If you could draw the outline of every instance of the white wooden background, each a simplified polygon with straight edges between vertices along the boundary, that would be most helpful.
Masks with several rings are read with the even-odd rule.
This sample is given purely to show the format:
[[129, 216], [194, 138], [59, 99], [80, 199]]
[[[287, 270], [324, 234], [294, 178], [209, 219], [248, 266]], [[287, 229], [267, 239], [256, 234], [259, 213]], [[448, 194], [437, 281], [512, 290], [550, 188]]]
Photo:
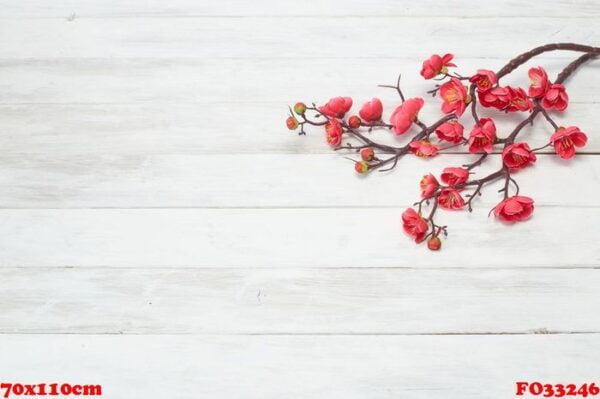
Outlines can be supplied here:
[[[375, 95], [394, 103], [394, 92], [375, 88], [403, 73], [406, 95], [423, 95], [431, 85], [418, 76], [421, 59], [435, 52], [453, 52], [464, 75], [480, 67], [497, 69], [511, 57], [545, 42], [569, 41], [599, 45], [600, 5], [596, 0], [531, 2], [408, 1], [80, 0], [0, 0], [0, 381], [32, 383], [45, 382], [101, 383], [107, 398], [509, 398], [517, 380], [584, 383], [600, 377], [600, 252], [598, 248], [600, 193], [599, 62], [589, 63], [567, 83], [572, 102], [561, 122], [578, 125], [591, 136], [585, 155], [567, 163], [546, 155], [518, 177], [524, 193], [537, 199], [534, 219], [508, 228], [486, 217], [499, 198], [492, 187], [485, 192], [473, 214], [445, 214], [451, 235], [438, 254], [416, 246], [400, 232], [400, 211], [418, 197], [418, 177], [471, 158], [458, 154], [429, 161], [405, 158], [395, 172], [361, 179], [353, 174], [351, 164], [329, 151], [319, 130], [300, 138], [284, 129], [286, 105], [299, 100], [321, 102], [335, 95], [352, 95], [358, 103]], [[555, 74], [576, 54], [552, 53], [534, 60]], [[523, 135], [536, 145], [546, 143], [551, 130], [540, 124]], [[430, 121], [439, 114], [437, 102], [428, 102], [422, 116]], [[526, 66], [508, 82], [526, 84]], [[499, 123], [501, 128], [516, 120], [511, 116]]]

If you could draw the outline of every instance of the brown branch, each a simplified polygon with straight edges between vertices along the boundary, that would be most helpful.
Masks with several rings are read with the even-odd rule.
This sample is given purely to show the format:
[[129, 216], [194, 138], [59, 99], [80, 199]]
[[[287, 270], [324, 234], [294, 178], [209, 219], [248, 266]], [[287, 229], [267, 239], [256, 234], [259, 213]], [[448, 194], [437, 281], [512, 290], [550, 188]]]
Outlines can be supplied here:
[[474, 120], [474, 122], [479, 126], [480, 122], [477, 112], [477, 100], [475, 94], [476, 85], [475, 84], [471, 84], [469, 88], [469, 94], [471, 98], [471, 102], [472, 101], [470, 105], [472, 116]]
[[578, 68], [584, 63], [600, 55], [600, 48], [598, 48], [597, 51], [588, 53], [581, 56], [574, 61], [569, 64], [563, 70], [557, 77], [555, 83], [561, 84]]
[[[516, 126], [509, 136], [504, 139], [499, 140], [499, 142], [504, 142], [504, 146], [505, 148], [511, 144], [513, 144], [515, 139], [522, 129], [528, 124], [532, 124], [537, 115], [545, 112], [539, 102], [536, 102], [531, 114]], [[597, 55], [588, 53], [579, 57], [564, 68], [558, 75], [554, 83], [559, 83], [565, 80], [579, 67], [588, 60], [592, 59]]]
[[572, 43], [554, 43], [545, 45], [535, 48], [516, 57], [510, 61], [496, 73], [498, 79], [510, 73], [514, 70], [534, 57], [545, 52], [559, 50], [563, 50], [580, 52], [591, 53], [595, 55], [600, 54], [600, 48], [591, 46]]
[[[358, 140], [359, 144], [349, 144], [336, 148], [358, 151], [368, 147], [392, 155], [385, 159], [369, 156], [368, 170], [388, 171], [395, 168], [400, 158], [411, 151], [410, 144], [422, 140], [428, 140], [433, 132], [444, 123], [458, 117], [452, 113], [442, 117], [430, 126], [416, 118], [413, 122], [421, 129], [403, 146], [396, 146], [380, 143], [368, 137], [363, 132], [379, 128], [384, 129], [392, 129], [394, 125], [381, 121], [368, 123], [364, 123], [358, 128], [351, 128], [347, 122], [339, 118], [343, 133], [348, 137]], [[431, 205], [428, 217], [424, 219], [432, 228], [424, 238], [435, 237], [441, 233], [447, 234], [446, 227], [435, 224], [434, 217], [440, 206], [439, 199], [442, 192], [446, 189], [469, 190], [464, 203], [467, 210], [472, 211], [474, 199], [481, 195], [484, 185], [504, 177], [504, 186], [498, 191], [504, 193], [504, 199], [509, 198], [509, 190], [512, 182], [517, 192], [513, 195], [518, 195], [520, 190], [518, 183], [511, 175], [511, 171], [503, 164], [500, 169], [479, 179], [468, 180], [462, 183], [451, 186], [436, 185], [435, 192], [415, 203], [420, 216], [424, 204]], [[511, 60], [496, 73], [498, 79], [507, 75], [537, 55], [551, 51], [562, 50], [580, 52], [584, 53], [564, 68], [556, 77], [554, 84], [562, 84], [584, 63], [600, 55], [600, 47], [569, 43], [553, 43], [535, 48], [518, 56]], [[535, 100], [531, 113], [515, 126], [508, 136], [496, 139], [493, 144], [502, 144], [505, 149], [516, 141], [517, 137], [527, 125], [532, 124], [538, 115], [542, 114], [555, 130], [559, 129], [558, 125], [541, 105], [540, 100]], [[331, 118], [321, 113], [313, 102], [313, 107], [305, 108], [316, 112], [327, 120], [323, 121], [311, 120], [302, 113], [300, 125], [302, 135], [305, 125], [322, 126], [330, 122]], [[481, 124], [477, 109], [476, 85], [472, 83], [467, 89], [471, 99], [470, 112], [475, 124]], [[476, 161], [462, 166], [469, 172], [474, 168], [480, 166], [488, 157], [488, 153], [483, 153]], [[395, 85], [381, 85], [396, 90], [403, 103], [405, 98], [400, 86], [400, 75]], [[461, 142], [441, 148], [439, 152], [467, 143], [463, 138]], [[440, 90], [440, 84], [429, 93], [434, 95]], [[455, 74], [459, 80], [471, 79]], [[550, 143], [531, 151], [535, 151], [548, 147]], [[452, 77], [447, 72], [440, 80]]]

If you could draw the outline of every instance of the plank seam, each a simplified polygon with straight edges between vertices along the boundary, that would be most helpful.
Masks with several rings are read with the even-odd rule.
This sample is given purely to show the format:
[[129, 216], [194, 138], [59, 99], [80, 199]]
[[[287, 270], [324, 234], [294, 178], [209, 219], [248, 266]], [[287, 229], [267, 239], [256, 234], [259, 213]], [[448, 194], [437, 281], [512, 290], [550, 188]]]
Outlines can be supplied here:
[[417, 14], [377, 15], [352, 14], [340, 15], [329, 15], [315, 14], [301, 15], [279, 14], [264, 15], [224, 14], [205, 15], [197, 14], [172, 14], [150, 15], [146, 14], [130, 15], [80, 15], [75, 12], [61, 16], [12, 16], [0, 17], [0, 20], [63, 20], [69, 22], [88, 19], [116, 20], [121, 19], [317, 19], [321, 20], [326, 19], [359, 19], [363, 21], [366, 19], [388, 19], [392, 20], [401, 19], [439, 19], [468, 20], [475, 19], [479, 20], [504, 19], [537, 20], [554, 20], [558, 19], [562, 21], [568, 20], [593, 19], [600, 19], [599, 15], [560, 16], [532, 15], [527, 17], [515, 15], [491, 15], [487, 14], [475, 15], [439, 15]]
[[164, 333], [114, 332], [28, 332], [16, 332], [0, 331], [0, 335], [75, 335], [98, 336], [112, 335], [117, 336], [334, 336], [423, 336], [524, 336], [557, 335], [600, 335], [600, 331], [549, 331], [543, 329], [534, 331], [520, 332], [435, 332], [413, 333], [395, 333], [391, 332], [387, 333], [375, 332], [313, 332], [309, 333], [279, 332], [262, 332], [224, 333], [218, 332], [210, 333], [192, 333], [182, 332], [176, 333], [172, 332]]
[[513, 266], [422, 266], [415, 267], [407, 266], [293, 266], [230, 266], [204, 266], [184, 265], [170, 266], [164, 265], [145, 265], [141, 266], [121, 265], [72, 265], [38, 266], [22, 265], [0, 266], [0, 272], [7, 270], [103, 270], [121, 270], [168, 271], [170, 272], [178, 270], [195, 271], [212, 270], [217, 271], [250, 271], [265, 270], [280, 271], [284, 270], [288, 271], [292, 270], [303, 271], [326, 270], [330, 271], [357, 270], [393, 270], [416, 271], [486, 271], [511, 270], [515, 271], [536, 270], [542, 271], [553, 270], [593, 270], [600, 269], [600, 264], [559, 265]]
[[[55, 210], [66, 211], [71, 210], [75, 211], [88, 210], [266, 210], [297, 210], [312, 209], [316, 210], [339, 209], [401, 209], [412, 206], [412, 203], [400, 204], [394, 205], [337, 205], [333, 206], [319, 205], [295, 206], [288, 206], [284, 205], [280, 206], [259, 206], [261, 205], [253, 206], [201, 206], [147, 206], [137, 207], [107, 206], [93, 206], [87, 207], [83, 206], [79, 207], [75, 206], [55, 207], [6, 207], [0, 206], [0, 211], [33, 211], [37, 210], [42, 211], [46, 210], [50, 211]], [[536, 208], [557, 208], [561, 209], [565, 208], [572, 209], [596, 209], [600, 208], [600, 204], [596, 205], [574, 205], [544, 204], [536, 204]]]

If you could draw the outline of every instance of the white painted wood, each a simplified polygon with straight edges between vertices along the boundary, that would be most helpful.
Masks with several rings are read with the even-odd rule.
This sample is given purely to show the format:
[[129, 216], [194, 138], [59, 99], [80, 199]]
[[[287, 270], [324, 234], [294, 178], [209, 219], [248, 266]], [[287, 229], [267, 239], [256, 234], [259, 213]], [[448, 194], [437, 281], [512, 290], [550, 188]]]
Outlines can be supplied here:
[[[242, 58], [363, 57], [378, 59], [391, 56], [422, 57], [441, 51], [480, 57], [513, 57], [545, 42], [593, 42], [597, 35], [598, 18], [584, 19], [530, 18], [526, 17], [465, 19], [452, 17], [422, 18], [367, 18], [357, 17], [296, 19], [292, 17], [262, 18], [176, 18], [38, 19], [23, 20], [5, 19], [0, 27], [3, 47], [2, 59], [95, 57], [100, 58]], [[556, 52], [555, 57], [570, 57], [563, 52]], [[489, 32], [502, 32], [492, 36]], [[509, 24], [517, 28], [506, 28]]]
[[346, 398], [353, 399], [398, 397], [414, 399], [429, 399], [434, 395], [448, 399], [514, 397], [516, 381], [573, 382], [579, 384], [597, 379], [600, 369], [597, 357], [600, 350], [600, 341], [597, 334], [584, 335], [496, 336], [180, 336], [48, 335], [38, 336], [4, 335], [0, 344], [0, 354], [10, 366], [3, 371], [3, 379], [10, 381], [45, 381], [101, 383], [105, 397], [121, 399], [178, 397], [183, 398]]
[[[399, 73], [403, 76], [402, 87], [407, 97], [422, 97], [429, 100], [422, 111], [440, 118], [440, 100], [428, 98], [427, 91], [435, 87], [436, 81], [424, 80], [419, 74], [422, 61], [431, 54], [423, 48], [419, 54], [410, 58], [384, 59], [345, 58], [287, 59], [278, 58], [256, 59], [206, 59], [199, 53], [193, 58], [144, 59], [80, 58], [0, 60], [2, 90], [0, 100], [1, 104], [18, 104], [145, 103], [167, 104], [176, 103], [198, 103], [196, 112], [201, 115], [218, 103], [230, 103], [229, 119], [239, 110], [243, 110], [247, 103], [274, 103], [271, 107], [278, 107], [280, 112], [297, 101], [323, 102], [336, 95], [352, 96], [357, 101], [356, 108], [375, 95], [386, 101], [386, 115], [390, 115], [393, 107], [400, 104], [395, 90], [377, 88], [378, 84], [395, 84]], [[567, 112], [581, 103], [597, 103], [600, 84], [596, 78], [599, 62], [595, 60], [584, 65], [566, 83], [572, 105]], [[505, 84], [528, 87], [527, 71], [530, 66], [544, 65], [552, 76], [558, 74], [577, 54], [569, 53], [562, 59], [543, 57], [535, 59], [504, 79]], [[479, 68], [500, 69], [512, 57], [530, 48], [524, 46], [507, 57], [485, 59], [465, 58], [457, 54], [458, 71], [466, 75], [472, 74]], [[280, 123], [281, 115], [271, 122]], [[464, 54], [479, 54], [463, 50]], [[248, 123], [241, 117], [238, 123]]]
[[[274, 152], [327, 152], [321, 141], [321, 129], [312, 129], [319, 139], [290, 140], [283, 122], [289, 105], [299, 100], [323, 102], [335, 94], [352, 95], [356, 102], [354, 113], [366, 99], [378, 96], [386, 102], [385, 119], [399, 103], [394, 90], [377, 88], [376, 83], [391, 83], [399, 71], [405, 72], [403, 85], [406, 95], [427, 97], [426, 93], [434, 84], [418, 76], [420, 60], [412, 59], [390, 62], [357, 59], [347, 66], [349, 60], [167, 60], [75, 60], [33, 60], [2, 61], [0, 112], [6, 132], [0, 139], [1, 147], [19, 153], [98, 153], [201, 152], [205, 153]], [[558, 123], [579, 126], [590, 135], [590, 143], [584, 151], [599, 152], [600, 141], [594, 139], [599, 81], [595, 79], [596, 63], [584, 66], [567, 84], [572, 103], [566, 113], [554, 115]], [[506, 134], [524, 117], [522, 113], [506, 115], [481, 111], [485, 115], [496, 117], [500, 134]], [[549, 126], [540, 118], [538, 125], [527, 137], [534, 146], [543, 146], [550, 132]], [[470, 73], [482, 65], [497, 69], [507, 60], [484, 60], [464, 59], [461, 70]], [[431, 124], [441, 116], [439, 99], [429, 99], [420, 117]], [[564, 66], [566, 60], [541, 59], [554, 75]], [[508, 79], [508, 83], [526, 85], [527, 66]], [[310, 79], [289, 79], [308, 70], [318, 71]], [[384, 132], [376, 137], [387, 142], [395, 142], [392, 136]], [[472, 122], [466, 114], [463, 119], [469, 130]]]
[[[354, 207], [392, 207], [409, 206], [420, 199], [419, 180], [427, 173], [440, 174], [445, 167], [458, 166], [478, 159], [473, 155], [444, 155], [427, 161], [408, 154], [402, 159], [396, 169], [390, 172], [374, 172], [364, 177], [355, 173], [353, 163], [340, 152], [325, 155], [263, 154], [211, 155], [146, 155], [129, 156], [89, 155], [56, 156], [50, 155], [5, 155], [0, 158], [0, 208], [91, 208], [116, 207], [125, 208], [180, 207], [211, 208], [228, 207], [325, 207], [329, 208]], [[600, 180], [600, 157], [583, 155], [569, 161], [562, 160], [555, 155], [540, 155], [536, 165], [514, 174], [524, 194], [533, 197], [538, 205], [553, 206], [600, 206], [597, 193]], [[503, 187], [504, 182], [500, 180], [484, 187], [482, 196], [474, 202], [476, 207], [490, 209], [503, 198], [497, 191]], [[483, 177], [501, 168], [501, 155], [493, 155], [481, 167], [473, 170], [476, 178]], [[304, 138], [288, 137], [289, 145], [301, 145]]]
[[0, 17], [11, 18], [43, 17], [76, 18], [99, 17], [156, 18], [172, 16], [183, 17], [214, 17], [225, 16], [240, 17], [244, 16], [275, 17], [285, 16], [296, 17], [328, 17], [357, 16], [398, 17], [402, 18], [451, 16], [461, 18], [484, 17], [525, 17], [533, 19], [542, 17], [583, 18], [600, 16], [600, 8], [597, 2], [589, 0], [579, 1], [554, 1], [546, 4], [542, 13], [537, 3], [512, 0], [495, 1], [483, 7], [474, 7], [471, 1], [457, 0], [445, 8], [436, 0], [412, 1], [382, 0], [366, 2], [356, 0], [302, 1], [304, 2], [265, 0], [249, 2], [241, 0], [226, 0], [215, 2], [184, 0], [172, 0], [168, 2], [157, 0], [130, 0], [126, 2], [116, 0], [100, 1], [65, 0], [58, 2], [49, 2], [41, 0], [3, 0]]
[[[6, 154], [17, 154], [22, 157], [33, 155], [36, 159], [41, 153], [52, 158], [87, 155], [94, 157], [101, 155], [116, 155], [139, 156], [174, 154], [186, 154], [295, 153], [302, 154], [313, 153], [330, 154], [332, 149], [325, 143], [323, 128], [310, 128], [306, 137], [297, 137], [296, 133], [288, 131], [284, 124], [287, 112], [285, 103], [216, 103], [212, 104], [178, 103], [157, 104], [153, 103], [131, 104], [30, 104], [0, 105], [0, 112], [4, 133], [0, 137], [0, 146]], [[600, 152], [600, 138], [596, 131], [598, 103], [575, 103], [563, 114], [555, 115], [556, 122], [565, 126], [578, 125], [589, 137], [588, 144], [578, 152]], [[535, 126], [524, 130], [520, 136], [534, 147], [541, 147], [548, 141], [553, 129], [539, 116]], [[525, 115], [488, 114], [495, 118], [499, 134], [506, 135]], [[386, 131], [372, 133], [371, 137], [383, 143], [399, 145], [406, 141], [406, 137], [397, 138]], [[422, 113], [422, 119], [430, 124], [439, 118], [438, 102], [433, 100]], [[463, 119], [469, 133], [472, 123], [466, 115]], [[396, 105], [396, 100], [391, 100], [388, 112]], [[232, 114], [241, 122], [230, 123]], [[452, 151], [465, 151], [459, 146]]]
[[443, 251], [433, 253], [423, 246], [418, 247], [401, 231], [401, 208], [299, 209], [182, 209], [0, 210], [0, 236], [4, 238], [0, 251], [0, 266], [62, 266], [217, 267], [377, 267], [513, 267], [528, 266], [551, 267], [597, 267], [600, 261], [596, 243], [600, 218], [597, 208], [551, 207], [537, 207], [533, 218], [529, 222], [508, 226], [487, 216], [488, 208], [480, 208], [471, 214], [460, 212], [441, 213], [438, 222], [449, 226], [449, 239], [445, 241]]
[[518, 333], [549, 332], [600, 332], [600, 321], [597, 316], [600, 311], [597, 288], [600, 284], [600, 269], [451, 270], [387, 269], [160, 269], [110, 269], [102, 268], [80, 269], [0, 268], [0, 333], [61, 333], [166, 334], [175, 333], [238, 334], [242, 333], [261, 334], [393, 334]]
[[[597, 1], [551, 1], [544, 4], [507, 0], [476, 6], [464, 0], [445, 5], [432, 1], [226, 1], [215, 2], [186, 0], [78, 1], [2, 0], [0, 6], [0, 149], [0, 336], [3, 381], [101, 383], [107, 398], [381, 398], [493, 398], [514, 396], [514, 381], [591, 382], [599, 375], [598, 304], [598, 156], [587, 155], [568, 165], [543, 156], [536, 167], [517, 175], [525, 194], [535, 197], [538, 205], [532, 221], [509, 227], [485, 216], [499, 196], [490, 188], [474, 213], [440, 213], [440, 221], [450, 226], [450, 238], [438, 254], [416, 246], [401, 232], [400, 213], [418, 196], [417, 179], [428, 170], [436, 171], [464, 155], [424, 162], [406, 159], [392, 176], [355, 177], [349, 164], [327, 150], [320, 131], [301, 139], [284, 129], [285, 106], [299, 100], [321, 102], [334, 95], [352, 95], [357, 103], [375, 96], [394, 101], [394, 92], [374, 88], [376, 84], [393, 82], [401, 71], [407, 96], [423, 96], [432, 85], [417, 76], [422, 59], [435, 52], [453, 51], [464, 75], [478, 68], [498, 69], [510, 58], [545, 41], [595, 42], [600, 9]], [[596, 62], [589, 64], [567, 83], [572, 105], [560, 123], [578, 125], [590, 135], [589, 154], [600, 151], [595, 135], [599, 83]], [[546, 66], [554, 76], [575, 54], [551, 53], [529, 64]], [[543, 145], [550, 130], [539, 126], [522, 137]], [[428, 122], [440, 114], [435, 100], [420, 115]], [[526, 66], [504, 83], [526, 85]]]

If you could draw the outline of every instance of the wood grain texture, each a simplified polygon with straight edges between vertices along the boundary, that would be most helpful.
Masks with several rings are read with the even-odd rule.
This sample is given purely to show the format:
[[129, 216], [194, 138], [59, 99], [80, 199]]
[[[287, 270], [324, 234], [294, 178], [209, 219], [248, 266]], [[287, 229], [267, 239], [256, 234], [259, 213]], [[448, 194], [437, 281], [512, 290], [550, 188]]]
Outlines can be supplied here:
[[[395, 173], [358, 179], [349, 163], [325, 147], [320, 130], [302, 139], [284, 129], [286, 106], [300, 100], [322, 102], [335, 95], [352, 95], [357, 105], [376, 95], [386, 101], [386, 118], [398, 102], [393, 91], [375, 88], [402, 73], [405, 94], [422, 97], [434, 84], [418, 76], [422, 59], [435, 52], [453, 52], [464, 76], [480, 68], [499, 69], [509, 58], [545, 42], [598, 42], [599, 2], [555, 0], [543, 3], [501, 0], [475, 6], [472, 2], [331, 0], [314, 2], [224, 0], [219, 2], [184, 0], [79, 1], [3, 0], [0, 9], [0, 244], [0, 355], [3, 381], [100, 383], [109, 398], [448, 398], [452, 399], [514, 397], [514, 381], [591, 382], [599, 376], [600, 330], [598, 291], [600, 272], [598, 192], [600, 143], [596, 131], [600, 86], [597, 61], [589, 63], [566, 83], [572, 104], [557, 122], [581, 127], [591, 137], [585, 154], [570, 164], [542, 155], [536, 166], [516, 175], [524, 193], [537, 199], [534, 217], [528, 222], [508, 227], [486, 216], [499, 197], [492, 186], [478, 202], [476, 212], [441, 213], [440, 222], [449, 225], [450, 238], [438, 254], [416, 246], [401, 232], [400, 213], [417, 198], [421, 174], [464, 162], [472, 157], [453, 155], [425, 162], [406, 158]], [[554, 52], [530, 62], [502, 83], [527, 86], [527, 67], [544, 65], [553, 77], [575, 54]], [[552, 131], [541, 122], [521, 136], [535, 146], [544, 145]], [[438, 99], [428, 102], [420, 117], [428, 122], [440, 118]], [[499, 133], [504, 134], [519, 116], [498, 116]], [[396, 140], [385, 133], [375, 136], [386, 141]]]
[[569, 267], [597, 267], [600, 261], [595, 232], [600, 222], [600, 214], [596, 208], [554, 207], [537, 207], [535, 216], [529, 222], [508, 226], [487, 217], [488, 209], [480, 208], [470, 214], [462, 212], [448, 212], [441, 215], [438, 223], [449, 225], [450, 240], [445, 242], [443, 251], [434, 253], [416, 245], [402, 233], [400, 220], [401, 208], [259, 209], [77, 209], [55, 210], [12, 209], [0, 211], [0, 236], [5, 237], [0, 248], [0, 266], [55, 266], [218, 267], [418, 267], [518, 267], [522, 266]]
[[139, 334], [411, 334], [510, 334], [573, 332], [600, 332], [600, 304], [597, 300], [597, 288], [600, 284], [600, 269], [523, 269], [481, 270], [451, 269], [446, 271], [410, 269], [138, 269], [75, 268], [45, 269], [36, 268], [20, 269], [2, 268], [0, 272], [0, 333]]
[[[408, 97], [423, 97], [429, 100], [423, 110], [426, 119], [441, 116], [439, 99], [428, 99], [427, 91], [435, 87], [436, 82], [424, 80], [419, 74], [425, 51], [416, 56], [393, 59], [375, 59], [353, 58], [349, 54], [340, 59], [321, 57], [313, 59], [271, 57], [267, 59], [223, 59], [205, 58], [199, 53], [188, 58], [95, 58], [65, 57], [49, 59], [0, 59], [0, 83], [3, 89], [0, 95], [0, 104], [91, 104], [154, 103], [158, 105], [176, 103], [197, 104], [197, 113], [217, 103], [231, 103], [229, 117], [237, 110], [243, 111], [248, 103], [261, 105], [267, 102], [285, 112], [287, 105], [296, 101], [323, 102], [334, 96], [341, 95], [353, 96], [358, 106], [376, 95], [386, 102], [386, 116], [391, 114], [393, 107], [400, 104], [395, 90], [377, 88], [378, 84], [393, 84], [402, 73], [402, 89]], [[582, 103], [597, 103], [600, 84], [595, 77], [600, 67], [600, 62], [593, 60], [583, 66], [566, 83], [572, 105], [567, 113]], [[528, 87], [527, 71], [529, 66], [543, 65], [551, 76], [558, 74], [578, 54], [568, 53], [562, 59], [543, 57], [537, 58], [503, 79], [506, 84]], [[457, 54], [458, 72], [467, 75], [473, 74], [478, 68], [499, 69], [512, 57], [529, 48], [524, 46], [509, 56], [489, 58], [464, 58], [465, 50]], [[279, 115], [272, 123], [282, 120]]]
[[[394, 91], [375, 87], [380, 83], [392, 83], [399, 72], [404, 73], [403, 90], [409, 96], [424, 96], [435, 84], [419, 77], [420, 58], [389, 62], [369, 59], [263, 60], [216, 60], [194, 59], [146, 60], [118, 59], [0, 60], [0, 88], [0, 110], [6, 133], [0, 139], [3, 148], [21, 154], [110, 153], [145, 154], [152, 153], [329, 152], [323, 144], [321, 129], [312, 129], [312, 137], [302, 140], [290, 140], [283, 122], [289, 105], [299, 100], [323, 102], [338, 94], [351, 95], [355, 101], [354, 113], [363, 102], [376, 95], [385, 101], [385, 120], [399, 103]], [[567, 82], [571, 103], [566, 112], [553, 114], [559, 124], [578, 126], [590, 135], [590, 141], [584, 152], [599, 152], [600, 146], [595, 134], [597, 99], [600, 84], [596, 78], [598, 62], [590, 62]], [[563, 68], [568, 60], [544, 59], [530, 63], [506, 80], [510, 84], [527, 85], [527, 66], [544, 64], [553, 75]], [[534, 128], [528, 128], [523, 136], [535, 146], [543, 146], [552, 130], [540, 117]], [[461, 73], [471, 73], [479, 67], [500, 68], [507, 60], [497, 59], [464, 59], [459, 61]], [[500, 134], [505, 134], [525, 116], [520, 113], [507, 115], [482, 110], [482, 115], [495, 117]], [[439, 99], [429, 99], [421, 114], [421, 119], [431, 123], [441, 117]], [[386, 131], [374, 136], [385, 142], [399, 142]], [[309, 79], [290, 79], [290, 76], [304, 76], [308, 69], [316, 72]], [[466, 115], [463, 119], [469, 132], [472, 123]]]
[[[318, 18], [297, 19], [288, 17], [264, 18], [164, 18], [145, 19], [104, 18], [100, 19], [32, 19], [27, 21], [27, 29], [23, 29], [24, 20], [5, 19], [0, 27], [3, 49], [2, 58], [9, 59], [36, 58], [180, 58], [280, 58], [325, 57], [329, 58], [358, 56], [373, 58], [396, 56], [421, 58], [435, 52], [444, 51], [456, 54], [472, 54], [478, 57], [501, 57], [511, 58], [544, 42], [554, 41], [588, 43], [597, 37], [598, 18], [585, 20], [571, 19], [513, 17], [509, 22], [524, 29], [507, 29], [507, 18], [475, 18], [467, 20], [453, 17], [425, 18], [372, 18], [350, 17], [322, 19]], [[555, 57], [570, 58], [565, 52], [554, 52]], [[500, 36], [489, 32], [503, 32]]]
[[[353, 207], [408, 207], [420, 199], [419, 182], [422, 176], [430, 172], [439, 175], [446, 166], [457, 166], [477, 159], [472, 155], [445, 155], [427, 161], [410, 155], [401, 160], [396, 170], [384, 173], [375, 172], [367, 176], [360, 176], [355, 173], [353, 163], [343, 158], [342, 154], [331, 153], [327, 155], [257, 154], [215, 155], [157, 155], [117, 156], [105, 155], [39, 156], [5, 155], [0, 158], [0, 208], [147, 208], [190, 207], [197, 208], [260, 207], [334, 208]], [[586, 155], [565, 162], [554, 155], [542, 155], [533, 167], [514, 174], [524, 194], [535, 198], [537, 205], [563, 207], [578, 206], [595, 207], [599, 205], [596, 193], [600, 178], [600, 157]], [[488, 211], [503, 198], [497, 191], [503, 187], [503, 181], [497, 181], [485, 187], [482, 196], [474, 202], [475, 206]], [[501, 168], [501, 155], [493, 155], [482, 167], [477, 169], [474, 176], [483, 177]], [[304, 138], [287, 137], [291, 142], [300, 144]], [[578, 178], [572, 178], [575, 170]]]
[[436, 0], [406, 1], [397, 1], [381, 0], [368, 2], [341, 0], [295, 2], [271, 0], [264, 0], [249, 2], [242, 0], [226, 0], [215, 2], [204, 2], [185, 0], [174, 0], [167, 2], [156, 0], [131, 0], [124, 2], [116, 0], [96, 1], [64, 0], [60, 2], [48, 2], [41, 0], [3, 0], [0, 18], [27, 18], [31, 17], [48, 18], [86, 18], [90, 17], [155, 18], [176, 16], [181, 18], [198, 17], [219, 17], [223, 16], [240, 17], [250, 16], [265, 17], [308, 17], [315, 18], [349, 16], [364, 17], [393, 17], [406, 18], [423, 17], [427, 18], [440, 16], [461, 18], [518, 17], [527, 17], [533, 19], [542, 17], [579, 18], [587, 18], [600, 16], [600, 8], [597, 2], [590, 0], [576, 1], [554, 1], [547, 3], [542, 14], [536, 4], [513, 0], [495, 1], [483, 7], [474, 7], [471, 1], [463, 0], [456, 0], [448, 7], [442, 7]]
[[600, 366], [597, 360], [600, 344], [597, 334], [583, 335], [492, 336], [187, 336], [46, 335], [42, 336], [2, 335], [0, 354], [7, 366], [2, 376], [8, 380], [55, 381], [83, 381], [103, 384], [104, 396], [112, 398], [172, 397], [175, 392], [178, 398], [218, 397], [229, 398], [349, 398], [353, 399], [399, 397], [414, 399], [429, 399], [434, 395], [448, 399], [514, 397], [515, 382], [523, 380], [558, 381], [593, 381], [600, 372]]
[[[190, 155], [207, 154], [332, 154], [331, 148], [325, 143], [323, 128], [310, 129], [306, 137], [297, 137], [296, 133], [288, 131], [283, 124], [286, 112], [285, 103], [221, 103], [207, 104], [185, 103], [73, 104], [22, 104], [0, 105], [0, 111], [5, 131], [0, 137], [0, 146], [5, 152], [0, 158], [9, 164], [14, 156], [27, 157], [38, 160], [42, 154], [49, 158], [66, 159], [73, 156], [88, 156], [92, 158], [109, 155], [116, 156]], [[596, 129], [596, 115], [600, 105], [595, 103], [574, 103], [564, 114], [554, 115], [558, 123], [565, 126], [577, 125], [590, 136], [587, 146], [577, 151], [583, 153], [600, 152], [600, 137]], [[540, 116], [533, 128], [525, 128], [521, 136], [535, 147], [541, 147], [548, 141], [553, 130]], [[500, 134], [508, 134], [511, 127], [525, 115], [496, 115], [495, 120]], [[407, 137], [398, 138], [387, 132], [373, 132], [371, 136], [381, 142], [400, 145], [406, 141]], [[436, 120], [440, 115], [435, 102], [423, 110], [422, 118], [428, 122]], [[233, 112], [241, 123], [229, 123]], [[471, 130], [471, 122], [465, 117], [467, 133]], [[392, 99], [388, 111], [397, 103]], [[334, 167], [334, 162], [329, 162], [328, 167]], [[465, 148], [456, 148], [457, 153]]]

